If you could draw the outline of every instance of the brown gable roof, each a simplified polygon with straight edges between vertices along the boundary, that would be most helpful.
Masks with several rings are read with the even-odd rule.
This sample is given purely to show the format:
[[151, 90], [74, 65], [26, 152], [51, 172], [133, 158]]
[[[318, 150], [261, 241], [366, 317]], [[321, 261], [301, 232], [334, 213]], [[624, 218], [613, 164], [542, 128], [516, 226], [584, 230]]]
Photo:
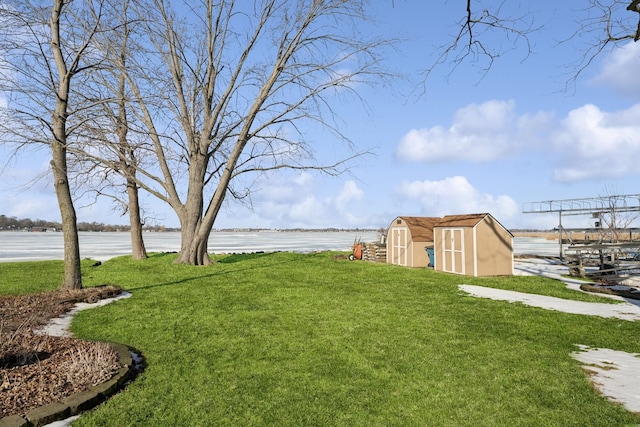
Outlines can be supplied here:
[[480, 213], [478, 214], [448, 215], [443, 217], [434, 227], [474, 227], [488, 216], [499, 225], [504, 229], [513, 237], [513, 235], [510, 230], [506, 229], [503, 225], [490, 214], [488, 213]]
[[473, 227], [483, 220], [489, 213], [480, 213], [478, 214], [447, 215], [442, 218], [433, 226], [440, 227], [449, 227], [453, 226], [462, 227]]
[[412, 217], [402, 216], [398, 218], [404, 220], [410, 230], [413, 241], [429, 242], [433, 242], [433, 229], [436, 223], [442, 219], [438, 217]]

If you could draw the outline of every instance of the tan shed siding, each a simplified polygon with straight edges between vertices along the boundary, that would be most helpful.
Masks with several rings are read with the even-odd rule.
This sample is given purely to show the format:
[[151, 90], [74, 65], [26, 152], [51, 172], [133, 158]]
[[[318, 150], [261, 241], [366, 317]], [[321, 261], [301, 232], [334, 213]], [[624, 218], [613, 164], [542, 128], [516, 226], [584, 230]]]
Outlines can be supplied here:
[[389, 228], [387, 236], [387, 263], [399, 265], [409, 265], [409, 258], [408, 249], [410, 238], [411, 238], [409, 230], [402, 220], [398, 225], [395, 220]]
[[477, 277], [478, 275], [478, 250], [477, 246], [478, 244], [477, 231], [477, 227], [473, 227], [472, 230], [472, 251], [471, 256], [473, 259], [473, 276]]
[[466, 215], [452, 215], [444, 217], [434, 228], [436, 264], [436, 270], [476, 276], [486, 276], [509, 275], [513, 274], [513, 235], [489, 214], [470, 214]]
[[434, 228], [434, 256], [435, 260], [434, 265], [434, 270], [439, 271], [443, 271], [442, 265], [443, 267], [444, 261], [442, 256], [443, 246], [443, 239], [438, 236], [437, 238], [435, 233], [441, 233], [443, 229]]
[[498, 254], [499, 258], [497, 261], [499, 268], [497, 272], [498, 275], [513, 275], [513, 238], [512, 234], [493, 219], [496, 224], [494, 226], [497, 231], [498, 241], [500, 250]]
[[496, 262], [496, 256], [498, 249], [496, 245], [496, 240], [486, 222], [482, 221], [476, 228], [479, 241], [484, 243], [477, 247], [477, 257], [479, 265], [478, 272], [478, 276], [493, 276], [498, 269]]
[[472, 227], [465, 227], [463, 233], [464, 241], [465, 241], [463, 250], [464, 248], [465, 267], [464, 274], [469, 275], [475, 275], [474, 273], [476, 270], [475, 261], [475, 255], [473, 252], [475, 245], [475, 235], [474, 231]]
[[491, 217], [489, 215], [477, 226], [479, 242], [488, 242], [482, 247], [478, 247], [478, 252], [477, 254], [479, 267], [477, 275], [484, 276], [509, 275], [513, 273], [512, 235], [506, 230]]
[[412, 267], [426, 267], [429, 263], [429, 259], [425, 247], [429, 246], [433, 246], [433, 226], [440, 218], [426, 217], [396, 217], [389, 226], [387, 234], [387, 263]]
[[413, 262], [412, 266], [415, 267], [421, 267], [419, 268], [425, 267], [429, 264], [429, 260], [428, 255], [425, 248], [428, 245], [424, 242], [412, 242], [412, 251], [413, 257], [412, 262]]

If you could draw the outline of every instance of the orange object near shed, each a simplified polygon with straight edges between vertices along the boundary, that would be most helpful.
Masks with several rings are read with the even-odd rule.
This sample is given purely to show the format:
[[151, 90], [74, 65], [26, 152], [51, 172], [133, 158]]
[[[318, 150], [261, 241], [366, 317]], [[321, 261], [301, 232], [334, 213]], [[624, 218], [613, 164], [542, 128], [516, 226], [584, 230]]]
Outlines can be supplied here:
[[352, 252], [349, 256], [350, 261], [351, 260], [362, 260], [363, 258], [363, 246], [362, 242], [358, 239], [357, 238], [352, 247]]

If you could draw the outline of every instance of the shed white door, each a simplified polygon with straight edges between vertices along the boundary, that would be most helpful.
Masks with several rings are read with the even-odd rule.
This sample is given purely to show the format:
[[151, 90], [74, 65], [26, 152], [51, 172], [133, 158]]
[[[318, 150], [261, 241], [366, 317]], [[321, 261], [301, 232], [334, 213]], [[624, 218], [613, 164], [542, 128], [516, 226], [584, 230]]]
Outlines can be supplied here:
[[443, 271], [460, 274], [465, 274], [464, 245], [464, 229], [457, 229], [443, 229]]
[[405, 227], [400, 227], [392, 229], [391, 240], [391, 263], [394, 264], [405, 266], [407, 265], [408, 256], [407, 239], [408, 229]]

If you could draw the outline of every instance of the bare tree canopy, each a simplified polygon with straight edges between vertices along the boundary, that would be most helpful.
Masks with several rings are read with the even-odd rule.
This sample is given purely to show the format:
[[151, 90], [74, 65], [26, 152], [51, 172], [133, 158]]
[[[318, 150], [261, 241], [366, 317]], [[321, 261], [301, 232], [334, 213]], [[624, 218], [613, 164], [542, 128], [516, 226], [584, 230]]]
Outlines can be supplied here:
[[75, 209], [67, 162], [69, 146], [76, 143], [76, 131], [84, 119], [83, 112], [97, 101], [85, 98], [75, 82], [81, 82], [82, 76], [100, 67], [103, 57], [95, 48], [94, 41], [97, 34], [106, 31], [100, 26], [104, 11], [102, 2], [81, 1], [69, 2], [56, 0], [52, 3], [46, 2], [15, 1], [10, 4], [0, 3], [0, 93], [7, 99], [6, 120], [0, 121], [0, 133], [5, 141], [11, 141], [18, 147], [36, 144], [48, 146], [51, 151], [51, 170], [63, 226], [64, 240], [65, 277], [62, 288], [78, 288], [82, 287], [79, 248]]
[[426, 70], [427, 78], [436, 67], [445, 65], [450, 66], [452, 71], [465, 62], [469, 62], [480, 67], [484, 73], [489, 71], [495, 60], [510, 51], [518, 49], [522, 43], [525, 47], [525, 57], [532, 53], [531, 35], [542, 28], [536, 24], [534, 15], [528, 6], [519, 3], [466, 0], [466, 9], [461, 9], [461, 17], [453, 24], [454, 31], [451, 35], [451, 41], [437, 48], [438, 54], [435, 61]]
[[139, 186], [136, 180], [137, 170], [144, 152], [138, 145], [140, 138], [134, 115], [129, 107], [130, 94], [126, 83], [127, 65], [128, 58], [141, 50], [136, 43], [135, 27], [141, 20], [136, 17], [135, 10], [129, 17], [131, 1], [127, 0], [112, 1], [105, 6], [110, 11], [106, 14], [112, 18], [111, 26], [117, 30], [96, 35], [96, 46], [104, 56], [103, 66], [93, 71], [83, 83], [85, 97], [101, 101], [83, 113], [86, 118], [78, 130], [83, 139], [83, 143], [70, 147], [73, 157], [73, 174], [78, 182], [78, 187], [93, 195], [93, 203], [99, 197], [105, 197], [114, 201], [117, 209], [129, 216], [132, 255], [134, 259], [143, 259], [147, 257], [143, 236], [143, 216], [140, 201]]
[[[533, 53], [535, 42], [535, 33], [545, 30], [545, 23], [536, 21], [536, 7], [543, 7], [531, 2], [513, 2], [485, 0], [466, 0], [464, 8], [460, 7], [460, 18], [453, 27], [455, 31], [451, 34], [450, 41], [436, 49], [438, 53], [435, 60], [425, 71], [425, 78], [429, 76], [436, 67], [449, 66], [452, 72], [461, 64], [467, 62], [479, 67], [484, 74], [489, 71], [496, 60], [507, 53], [517, 50], [521, 51], [524, 59]], [[640, 39], [640, 5], [637, 0], [589, 0], [583, 5], [575, 4], [576, 18], [574, 23], [567, 22], [567, 28], [576, 28], [563, 42], [570, 40], [579, 41], [583, 47], [581, 55], [574, 64], [574, 70], [570, 77], [572, 82], [602, 53], [610, 46], [624, 41]]]
[[[4, 7], [2, 18], [6, 23], [2, 49], [4, 83], [1, 89], [16, 119], [2, 130], [19, 144], [42, 143], [53, 147], [54, 182], [65, 182], [67, 188], [62, 215], [75, 225], [67, 155], [73, 154], [74, 176], [85, 186], [93, 181], [93, 192], [126, 184], [130, 202], [139, 188], [169, 204], [179, 219], [182, 232], [180, 263], [208, 264], [207, 242], [214, 223], [227, 196], [240, 200], [250, 197], [253, 182], [262, 175], [279, 169], [312, 170], [334, 175], [347, 170], [349, 158], [362, 155], [343, 134], [332, 104], [346, 95], [358, 97], [358, 85], [369, 84], [384, 76], [379, 57], [390, 41], [363, 34], [360, 29], [368, 19], [365, 0], [283, 0], [170, 2], [162, 0], [85, 1], [55, 2], [53, 19], [38, 15], [53, 10], [45, 4], [21, 3], [15, 8]], [[328, 164], [315, 161], [304, 123], [319, 125], [352, 149], [351, 157], [338, 159]]]
[[318, 123], [348, 144], [333, 115], [332, 103], [346, 93], [357, 94], [357, 85], [370, 83], [383, 75], [379, 62], [380, 50], [389, 43], [385, 40], [370, 39], [357, 30], [366, 18], [365, 2], [350, 0], [303, 1], [263, 0], [248, 3], [229, 1], [214, 2], [206, 1], [181, 5], [157, 0], [146, 4], [137, 2], [140, 17], [148, 18], [137, 27], [144, 38], [141, 49], [130, 55], [125, 71], [131, 96], [130, 105], [146, 134], [146, 142], [137, 146], [149, 163], [137, 166], [140, 187], [169, 204], [179, 219], [182, 232], [181, 263], [208, 264], [207, 239], [226, 197], [247, 198], [251, 191], [251, 183], [259, 175], [278, 169], [311, 169], [330, 174], [341, 173], [348, 159], [338, 159], [332, 164], [317, 164], [313, 159], [313, 151], [305, 139], [303, 123]]

